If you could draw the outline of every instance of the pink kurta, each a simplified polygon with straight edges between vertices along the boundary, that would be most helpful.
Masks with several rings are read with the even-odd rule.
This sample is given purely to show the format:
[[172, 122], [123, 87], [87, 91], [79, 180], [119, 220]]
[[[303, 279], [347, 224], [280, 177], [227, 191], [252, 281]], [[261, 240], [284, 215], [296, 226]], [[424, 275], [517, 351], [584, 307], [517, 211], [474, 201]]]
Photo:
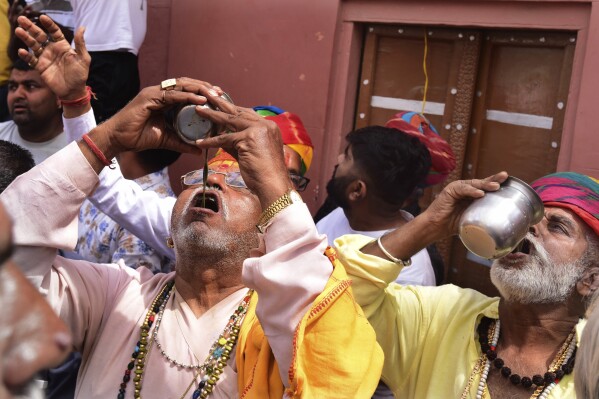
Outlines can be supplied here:
[[[94, 188], [98, 179], [75, 143], [71, 145], [16, 180], [0, 197], [14, 221], [15, 259], [72, 329], [75, 346], [83, 355], [76, 393], [76, 398], [109, 398], [117, 396], [120, 382], [139, 336], [140, 327], [150, 304], [165, 283], [174, 277], [174, 273], [154, 275], [143, 267], [138, 271], [119, 264], [102, 265], [56, 257], [56, 248], [70, 249], [75, 245], [77, 234], [77, 213], [82, 201]], [[264, 238], [265, 255], [246, 259], [243, 271], [244, 283], [258, 292], [260, 299], [256, 311], [279, 366], [279, 372], [285, 385], [292, 354], [292, 337], [298, 322], [324, 287], [332, 270], [330, 262], [322, 255], [326, 247], [326, 239], [317, 233], [308, 210], [304, 204], [296, 204], [287, 208], [276, 217]], [[168, 301], [158, 335], [159, 340], [169, 356], [184, 364], [203, 363], [212, 344], [224, 327], [227, 320], [245, 293], [246, 289], [235, 292], [197, 319], [176, 291]], [[144, 375], [142, 395], [148, 398], [180, 398], [193, 379], [193, 372], [170, 364], [154, 344], [150, 351]], [[229, 362], [211, 397], [216, 398], [234, 398], [238, 396], [234, 357]], [[133, 382], [127, 386], [127, 398], [133, 398]], [[190, 398], [194, 387], [183, 397]]]

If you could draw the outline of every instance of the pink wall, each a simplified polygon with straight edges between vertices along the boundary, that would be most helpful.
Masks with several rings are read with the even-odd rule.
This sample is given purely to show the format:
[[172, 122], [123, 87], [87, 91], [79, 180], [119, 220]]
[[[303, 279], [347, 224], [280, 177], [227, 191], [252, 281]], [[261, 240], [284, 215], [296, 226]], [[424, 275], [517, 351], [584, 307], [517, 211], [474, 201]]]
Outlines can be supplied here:
[[[338, 153], [343, 145], [343, 136], [352, 128], [362, 43], [361, 29], [365, 23], [385, 23], [569, 30], [578, 32], [574, 63], [558, 166], [559, 170], [574, 170], [599, 177], [599, 144], [596, 132], [596, 106], [599, 102], [599, 11], [592, 1], [449, 1], [349, 0], [288, 0], [283, 2], [272, 0], [250, 0], [246, 1], [150, 0], [148, 35], [141, 56], [142, 83], [154, 84], [166, 77], [189, 76], [206, 80], [223, 87], [239, 105], [274, 104], [300, 115], [310, 133], [316, 147], [315, 158], [308, 176], [312, 182], [305, 198], [313, 211], [324, 198], [324, 185], [330, 176]], [[198, 161], [186, 158], [173, 169], [173, 176], [198, 165]]]
[[[236, 104], [246, 106], [273, 104], [300, 115], [317, 149], [323, 149], [325, 117], [328, 103], [328, 86], [331, 67], [335, 28], [339, 3], [335, 0], [287, 0], [283, 2], [274, 0], [237, 1], [229, 0], [214, 1], [181, 0], [172, 2], [168, 76], [188, 76], [209, 81], [220, 86], [230, 94]], [[307, 202], [314, 205], [316, 184], [311, 184], [304, 197]], [[323, 153], [317, 150], [313, 165], [318, 165]], [[307, 176], [311, 178], [319, 175], [310, 170]]]
[[148, 86], [157, 84], [165, 78], [168, 65], [168, 52], [170, 36], [170, 29], [171, 21], [170, 17], [171, 7], [171, 0], [148, 0], [148, 20], [146, 37], [140, 50], [139, 59], [140, 79], [142, 88]]

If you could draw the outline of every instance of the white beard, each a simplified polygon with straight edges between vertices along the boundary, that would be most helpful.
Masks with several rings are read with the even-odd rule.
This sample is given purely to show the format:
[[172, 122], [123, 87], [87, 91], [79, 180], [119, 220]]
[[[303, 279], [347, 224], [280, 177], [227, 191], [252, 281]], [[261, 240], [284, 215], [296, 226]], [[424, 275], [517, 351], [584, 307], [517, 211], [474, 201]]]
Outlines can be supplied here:
[[491, 280], [504, 299], [510, 302], [515, 302], [523, 304], [541, 304], [562, 303], [569, 297], [577, 282], [582, 276], [584, 269], [581, 259], [574, 262], [558, 264], [553, 261], [547, 252], [533, 235], [528, 233], [526, 237], [530, 242], [531, 247], [528, 262], [517, 267], [511, 267], [509, 261], [504, 258], [496, 259], [491, 268]]

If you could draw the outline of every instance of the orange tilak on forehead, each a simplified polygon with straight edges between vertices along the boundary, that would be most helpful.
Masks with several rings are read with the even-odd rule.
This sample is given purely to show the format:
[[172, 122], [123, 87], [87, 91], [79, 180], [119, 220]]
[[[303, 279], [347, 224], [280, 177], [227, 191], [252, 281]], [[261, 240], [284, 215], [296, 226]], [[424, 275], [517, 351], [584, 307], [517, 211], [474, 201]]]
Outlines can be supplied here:
[[219, 149], [215, 156], [207, 163], [210, 170], [221, 172], [235, 171], [239, 171], [239, 165], [236, 159], [221, 149]]
[[236, 159], [222, 149], [219, 149], [213, 158], [207, 162], [209, 170], [221, 172], [235, 171], [239, 171], [239, 165]]
[[239, 164], [236, 162], [225, 161], [223, 162], [219, 162], [209, 163], [208, 166], [209, 169], [218, 172], [234, 172], [239, 171]]

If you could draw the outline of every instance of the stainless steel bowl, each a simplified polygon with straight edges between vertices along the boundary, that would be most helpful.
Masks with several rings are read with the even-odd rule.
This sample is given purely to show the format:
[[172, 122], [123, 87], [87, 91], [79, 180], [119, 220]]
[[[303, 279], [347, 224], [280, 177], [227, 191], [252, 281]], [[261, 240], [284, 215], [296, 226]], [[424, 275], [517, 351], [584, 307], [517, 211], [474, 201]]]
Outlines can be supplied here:
[[[196, 140], [216, 135], [222, 130], [222, 127], [215, 124], [210, 120], [203, 118], [195, 112], [196, 105], [192, 104], [181, 104], [175, 108], [170, 112], [166, 114], [167, 125], [176, 131], [182, 140], [190, 144], [195, 144]], [[220, 96], [227, 101], [233, 103], [231, 98], [226, 92]], [[212, 109], [218, 109], [207, 103], [198, 107], [202, 107]]]
[[509, 254], [525, 236], [530, 227], [542, 220], [544, 213], [544, 206], [539, 196], [529, 185], [517, 178], [510, 176], [501, 186], [498, 191], [485, 193], [485, 197], [475, 200], [464, 212], [459, 223], [459, 234], [460, 238], [468, 250], [481, 257], [489, 259], [495, 259]]

